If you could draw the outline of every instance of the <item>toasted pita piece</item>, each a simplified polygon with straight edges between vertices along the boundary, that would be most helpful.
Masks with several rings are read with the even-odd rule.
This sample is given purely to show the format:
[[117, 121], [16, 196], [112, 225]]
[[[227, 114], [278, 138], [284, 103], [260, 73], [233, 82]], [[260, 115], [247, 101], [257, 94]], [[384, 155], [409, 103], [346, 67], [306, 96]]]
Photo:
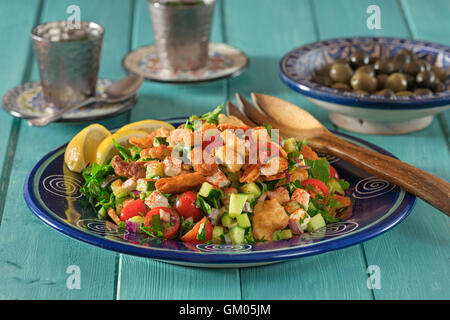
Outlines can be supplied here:
[[205, 177], [201, 173], [196, 172], [192, 173], [189, 173], [173, 177], [166, 178], [162, 178], [156, 181], [155, 186], [157, 190], [166, 193], [175, 194], [180, 193], [191, 190], [195, 188], [200, 186], [202, 183], [206, 181]]

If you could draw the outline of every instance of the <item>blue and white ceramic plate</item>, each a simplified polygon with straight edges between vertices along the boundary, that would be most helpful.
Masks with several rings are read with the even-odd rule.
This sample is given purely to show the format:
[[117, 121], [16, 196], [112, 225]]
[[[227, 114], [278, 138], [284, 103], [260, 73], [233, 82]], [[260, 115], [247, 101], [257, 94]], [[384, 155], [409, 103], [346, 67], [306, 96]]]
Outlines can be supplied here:
[[[5, 110], [15, 117], [28, 119], [43, 116], [48, 113], [59, 109], [55, 106], [45, 101], [40, 80], [23, 84], [11, 89], [3, 96], [2, 103]], [[127, 111], [135, 105], [138, 96], [132, 98], [123, 102], [107, 104], [104, 103], [94, 104], [66, 113], [57, 121], [64, 122], [76, 122], [98, 120], [107, 117], [113, 116]], [[104, 78], [97, 81], [97, 95], [100, 95], [113, 81]]]
[[[435, 43], [407, 39], [368, 37], [356, 37], [325, 40], [299, 47], [289, 52], [281, 59], [279, 67], [280, 76], [283, 82], [292, 89], [304, 95], [316, 105], [330, 112], [330, 120], [338, 126], [351, 131], [378, 134], [400, 134], [423, 129], [431, 123], [433, 115], [447, 110], [450, 106], [450, 91], [437, 93], [432, 96], [396, 96], [392, 98], [373, 95], [366, 95], [350, 92], [344, 92], [317, 84], [310, 80], [315, 72], [329, 63], [341, 58], [347, 58], [355, 51], [365, 51], [372, 57], [389, 57], [402, 49], [410, 49], [419, 57], [426, 60], [432, 64], [445, 68], [450, 68], [450, 47]], [[450, 74], [447, 74], [447, 81], [449, 81]]]
[[240, 75], [247, 68], [249, 61], [248, 57], [241, 50], [224, 43], [209, 43], [209, 57], [206, 67], [195, 71], [175, 72], [163, 69], [159, 62], [156, 49], [156, 45], [151, 45], [139, 48], [131, 52], [123, 59], [122, 64], [126, 71], [140, 75], [147, 80], [160, 82], [173, 83], [190, 83], [207, 82]]
[[[194, 244], [150, 238], [121, 232], [114, 223], [98, 219], [95, 212], [79, 190], [84, 181], [80, 174], [70, 172], [64, 163], [65, 144], [44, 156], [33, 168], [26, 179], [24, 187], [24, 195], [27, 205], [37, 217], [52, 228], [72, 238], [106, 249], [122, 253], [152, 258], [175, 264], [202, 267], [243, 267], [261, 265], [318, 254], [351, 246], [379, 235], [389, 230], [406, 218], [413, 208], [416, 198], [398, 187], [365, 172], [338, 158], [327, 157], [342, 177], [351, 183], [350, 192], [354, 199], [354, 209], [351, 217], [344, 221], [331, 224], [311, 234], [306, 234], [282, 241], [238, 245]], [[338, 136], [357, 145], [389, 155], [387, 151], [365, 141], [343, 134], [335, 132]], [[178, 120], [167, 120], [176, 126], [185, 122]]]

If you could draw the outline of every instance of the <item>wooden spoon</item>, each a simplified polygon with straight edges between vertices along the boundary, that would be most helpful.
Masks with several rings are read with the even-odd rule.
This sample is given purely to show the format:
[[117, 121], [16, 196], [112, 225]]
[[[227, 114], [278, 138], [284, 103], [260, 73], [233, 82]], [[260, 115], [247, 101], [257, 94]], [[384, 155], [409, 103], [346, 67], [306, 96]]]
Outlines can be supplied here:
[[[253, 118], [250, 114], [245, 111], [249, 118], [258, 124], [271, 124], [274, 128], [278, 128], [283, 135], [299, 138], [307, 138], [308, 144], [314, 149], [320, 152], [338, 157], [368, 172], [400, 187], [423, 200], [450, 216], [450, 184], [444, 180], [406, 163], [391, 157], [369, 150], [360, 147], [343, 140], [332, 133], [308, 112], [291, 103], [272, 96], [252, 92], [252, 99], [258, 108], [258, 119]], [[251, 109], [250, 104], [246, 109]], [[275, 117], [277, 121], [272, 121]]]
[[236, 106], [230, 101], [228, 101], [227, 104], [226, 108], [227, 112], [228, 115], [232, 115], [238, 118], [246, 124], [251, 127], [256, 127], [257, 125], [252, 121]]

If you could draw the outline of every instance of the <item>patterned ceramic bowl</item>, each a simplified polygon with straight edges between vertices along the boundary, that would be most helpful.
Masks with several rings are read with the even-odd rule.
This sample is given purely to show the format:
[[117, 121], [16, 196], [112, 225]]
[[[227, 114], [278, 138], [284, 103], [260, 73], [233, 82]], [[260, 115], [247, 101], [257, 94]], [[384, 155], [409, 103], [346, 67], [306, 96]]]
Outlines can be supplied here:
[[[401, 134], [423, 129], [431, 123], [433, 116], [446, 110], [450, 107], [450, 90], [429, 96], [397, 96], [390, 98], [381, 96], [360, 94], [340, 91], [314, 83], [311, 79], [315, 72], [329, 63], [341, 58], [348, 58], [353, 51], [365, 51], [372, 57], [389, 57], [395, 55], [398, 50], [405, 49], [412, 50], [419, 58], [425, 59], [432, 64], [448, 69], [450, 65], [450, 47], [430, 42], [404, 39], [388, 38], [359, 37], [357, 38], [344, 38], [321, 41], [302, 46], [291, 51], [284, 56], [280, 63], [279, 70], [282, 81], [292, 89], [304, 95], [318, 106], [328, 111], [331, 121], [338, 126], [351, 131], [364, 133], [379, 134]], [[447, 75], [447, 82], [450, 81], [450, 75]]]

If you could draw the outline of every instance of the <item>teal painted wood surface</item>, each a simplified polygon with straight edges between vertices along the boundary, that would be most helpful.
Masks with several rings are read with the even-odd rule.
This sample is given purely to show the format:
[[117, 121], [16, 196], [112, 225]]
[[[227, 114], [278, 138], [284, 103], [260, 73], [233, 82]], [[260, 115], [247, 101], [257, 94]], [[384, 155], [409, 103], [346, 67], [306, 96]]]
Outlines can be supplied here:
[[[448, 265], [450, 237], [448, 218], [420, 200], [407, 220], [390, 232], [359, 245], [325, 254], [257, 268], [207, 270], [182, 267], [107, 251], [67, 238], [45, 226], [27, 209], [22, 196], [23, 182], [32, 165], [46, 153], [69, 139], [85, 125], [53, 124], [46, 128], [30, 128], [22, 121], [14, 119], [5, 113], [0, 119], [0, 152], [5, 155], [0, 161], [3, 172], [1, 184], [0, 205], [0, 299], [273, 299], [393, 299], [450, 298]], [[326, 113], [283, 85], [278, 77], [278, 61], [284, 53], [297, 46], [321, 39], [345, 36], [366, 35], [411, 37], [449, 44], [448, 33], [450, 6], [446, 0], [434, 0], [432, 6], [420, 0], [378, 1], [352, 0], [284, 0], [276, 5], [269, 0], [218, 0], [212, 30], [212, 41], [225, 42], [240, 48], [250, 56], [250, 68], [238, 78], [197, 85], [171, 85], [147, 82], [141, 87], [139, 100], [133, 111], [100, 122], [109, 127], [147, 118], [168, 117], [202, 113], [234, 96], [236, 91], [248, 96], [251, 91], [263, 92], [281, 97], [299, 105], [310, 111], [329, 128], [333, 128]], [[120, 65], [122, 57], [131, 50], [154, 42], [146, 0], [78, 0], [12, 1], [0, 0], [0, 38], [7, 48], [17, 49], [0, 51], [0, 88], [2, 92], [28, 79], [38, 79], [37, 66], [31, 53], [30, 28], [38, 22], [65, 18], [67, 5], [76, 4], [80, 6], [83, 20], [95, 20], [106, 27], [100, 76], [116, 79], [125, 74]], [[390, 150], [401, 159], [446, 179], [450, 179], [447, 113], [435, 119], [429, 128], [413, 134], [392, 137], [356, 135]], [[368, 30], [366, 26], [368, 4], [380, 5], [382, 17], [382, 30]], [[381, 268], [381, 290], [368, 290], [366, 269], [371, 264]], [[81, 273], [81, 290], [68, 290], [66, 268], [71, 265], [79, 266]]]
[[[368, 264], [380, 266], [381, 272], [381, 290], [374, 290], [375, 298], [384, 299], [397, 299], [408, 298], [413, 299], [432, 298], [437, 299], [448, 298], [449, 294], [447, 289], [450, 281], [448, 265], [450, 237], [449, 220], [446, 216], [419, 199], [409, 218], [392, 231], [363, 244]], [[382, 29], [376, 32], [377, 36], [410, 37], [408, 22], [402, 15], [402, 7], [398, 2], [386, 1], [354, 1], [351, 5], [347, 5], [349, 1], [315, 1], [316, 6], [326, 7], [326, 10], [318, 10], [317, 21], [321, 37], [328, 38], [336, 36], [336, 30], [335, 19], [330, 19], [331, 14], [345, 17], [345, 27], [339, 28], [340, 36], [373, 35], [373, 32], [360, 22], [366, 17], [364, 9], [370, 4], [376, 4], [380, 6], [382, 17]], [[355, 135], [384, 147], [402, 160], [439, 176], [449, 181], [449, 151], [443, 138], [443, 133], [438, 120], [435, 118], [431, 126], [422, 131], [407, 135], [386, 137], [363, 135]], [[430, 24], [429, 16], [425, 13], [415, 16], [416, 25], [420, 25], [425, 21]], [[433, 12], [438, 8], [450, 10], [449, 6], [441, 2], [441, 6], [434, 2], [437, 6], [432, 7]], [[441, 32], [441, 39], [445, 39], [444, 29], [434, 27], [435, 33]], [[433, 261], [434, 268], [430, 268], [424, 261]], [[423, 9], [431, 8], [421, 1]], [[403, 7], [410, 5], [410, 1], [404, 1]], [[436, 165], [436, 159], [441, 163], [447, 165]], [[390, 24], [395, 21], [394, 25]]]
[[[10, 183], [4, 208], [0, 234], [1, 252], [0, 259], [5, 267], [0, 274], [1, 281], [0, 297], [9, 299], [14, 298], [26, 299], [33, 298], [66, 299], [96, 298], [101, 299], [114, 299], [116, 279], [116, 262], [117, 254], [96, 248], [68, 238], [47, 228], [27, 209], [22, 196], [23, 183], [27, 173], [40, 157], [54, 148], [62, 144], [83, 127], [79, 125], [54, 124], [42, 129], [29, 127], [22, 121], [20, 128], [16, 151], [14, 155]], [[105, 35], [105, 42], [100, 74], [110, 77], [122, 77], [124, 72], [116, 66], [121, 56], [128, 52], [130, 30], [129, 24], [120, 22], [119, 16], [129, 21], [133, 9], [128, 1], [108, 1], [111, 5], [110, 10], [103, 10], [103, 3], [86, 0], [78, 2], [86, 19], [94, 19], [111, 31]], [[55, 20], [67, 17], [66, 8], [74, 2], [68, 1], [45, 1], [41, 15], [41, 21]], [[69, 290], [66, 285], [67, 268], [72, 265], [79, 266], [81, 274], [81, 288], [77, 290]], [[38, 79], [36, 64], [33, 62], [31, 79]], [[126, 118], [120, 121], [108, 120], [107, 123], [125, 124]], [[22, 36], [26, 41], [30, 41], [27, 31]], [[107, 52], [115, 52], [119, 55], [111, 57]], [[116, 33], [123, 35], [117, 38]]]
[[[0, 60], [0, 92], [5, 92], [23, 82], [27, 81], [30, 75], [30, 71], [27, 67], [32, 57], [31, 41], [25, 36], [36, 23], [40, 10], [40, 2], [36, 1], [31, 4], [25, 0], [20, 1], [16, 1], [8, 6], [4, 5], [0, 7], [0, 30], [11, 30], [8, 32], [0, 32], [0, 42], [6, 45], [5, 47], [13, 48], [17, 52], [13, 55], [3, 53], [4, 56]], [[0, 167], [2, 168], [0, 172], [1, 181], [0, 188], [0, 222], [1, 218], [10, 175], [11, 165], [9, 160], [13, 155], [20, 121], [12, 118], [3, 110], [0, 119]], [[18, 22], [17, 28], [10, 29], [11, 24]], [[17, 12], [24, 12], [18, 17], [14, 14]], [[6, 5], [6, 0], [1, 2]]]

